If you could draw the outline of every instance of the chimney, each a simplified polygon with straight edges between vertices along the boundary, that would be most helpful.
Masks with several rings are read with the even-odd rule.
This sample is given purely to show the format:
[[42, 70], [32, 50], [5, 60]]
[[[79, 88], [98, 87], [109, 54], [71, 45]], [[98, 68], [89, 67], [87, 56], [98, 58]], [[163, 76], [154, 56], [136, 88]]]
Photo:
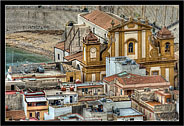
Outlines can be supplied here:
[[102, 10], [101, 6], [97, 6], [96, 9], [102, 11]]

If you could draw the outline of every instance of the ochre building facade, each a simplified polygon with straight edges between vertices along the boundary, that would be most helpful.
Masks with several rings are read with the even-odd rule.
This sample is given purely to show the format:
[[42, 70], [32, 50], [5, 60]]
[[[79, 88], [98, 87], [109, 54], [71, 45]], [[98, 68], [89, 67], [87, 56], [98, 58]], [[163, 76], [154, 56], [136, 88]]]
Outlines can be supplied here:
[[113, 27], [109, 29], [109, 33], [108, 35], [109, 39], [108, 46], [109, 47], [108, 52], [110, 55], [110, 57], [123, 56], [128, 56], [128, 57], [133, 59], [139, 64], [145, 65], [146, 69], [147, 75], [162, 75], [166, 80], [170, 82], [171, 86], [174, 86], [174, 62], [176, 61], [174, 57], [174, 38], [170, 31], [165, 27], [163, 27], [160, 31], [155, 34], [157, 35], [152, 35], [152, 27], [148, 24], [148, 20], [145, 21], [145, 23], [142, 23], [140, 19], [136, 21], [131, 18], [127, 21], [122, 20], [122, 21], [121, 25], [115, 26], [113, 26], [113, 22], [111, 23]]
[[170, 31], [165, 27], [164, 27], [158, 32], [154, 35], [151, 33], [152, 27], [148, 24], [148, 20], [145, 20], [144, 24], [140, 19], [136, 21], [130, 17], [128, 21], [122, 20], [121, 24], [114, 26], [114, 22], [111, 23], [112, 27], [107, 30], [109, 30], [108, 37], [108, 44], [104, 46], [100, 43], [95, 35], [91, 32], [87, 35], [83, 41], [83, 77], [83, 81], [96, 81], [103, 80], [103, 77], [106, 75], [105, 70], [105, 57], [111, 57], [126, 56], [130, 58], [135, 60], [137, 63], [142, 65], [146, 67], [146, 75], [159, 75], [163, 76], [166, 80], [170, 82], [171, 86], [174, 86], [174, 62], [176, 61], [174, 55], [174, 38]]

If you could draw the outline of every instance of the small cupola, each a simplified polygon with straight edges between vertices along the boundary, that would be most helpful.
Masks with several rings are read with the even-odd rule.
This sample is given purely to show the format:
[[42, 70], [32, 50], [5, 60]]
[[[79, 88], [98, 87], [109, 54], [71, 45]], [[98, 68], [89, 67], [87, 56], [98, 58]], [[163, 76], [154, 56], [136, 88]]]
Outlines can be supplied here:
[[171, 34], [171, 30], [170, 32], [166, 27], [165, 25], [161, 30], [157, 32], [157, 36], [162, 39], [174, 38], [172, 37], [175, 37]]
[[84, 38], [83, 42], [86, 44], [92, 44], [99, 43], [99, 41], [97, 37], [93, 34], [91, 30], [90, 30], [89, 34]]

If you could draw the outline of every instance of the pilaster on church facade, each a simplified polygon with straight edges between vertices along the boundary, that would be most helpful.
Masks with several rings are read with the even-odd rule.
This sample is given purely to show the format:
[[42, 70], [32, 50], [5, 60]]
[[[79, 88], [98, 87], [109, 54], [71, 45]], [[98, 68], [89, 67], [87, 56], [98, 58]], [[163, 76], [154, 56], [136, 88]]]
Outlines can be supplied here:
[[[174, 58], [174, 38], [170, 31], [165, 27], [162, 28], [156, 35], [152, 35], [151, 31], [152, 27], [148, 24], [148, 20], [144, 21], [146, 22], [142, 24], [139, 18], [137, 22], [130, 17], [128, 21], [122, 21], [121, 24], [111, 28], [109, 28], [109, 40], [110, 40], [108, 45], [110, 50], [110, 51], [107, 52], [111, 52], [110, 57], [119, 56], [127, 56], [130, 58], [134, 59], [136, 62], [145, 66], [147, 70], [147, 74], [150, 75], [161, 75], [170, 82], [173, 87], [174, 85], [174, 71], [173, 73], [174, 67], [174, 62], [176, 61]], [[166, 68], [169, 68], [168, 75], [166, 78]], [[118, 42], [118, 47], [117, 45]]]

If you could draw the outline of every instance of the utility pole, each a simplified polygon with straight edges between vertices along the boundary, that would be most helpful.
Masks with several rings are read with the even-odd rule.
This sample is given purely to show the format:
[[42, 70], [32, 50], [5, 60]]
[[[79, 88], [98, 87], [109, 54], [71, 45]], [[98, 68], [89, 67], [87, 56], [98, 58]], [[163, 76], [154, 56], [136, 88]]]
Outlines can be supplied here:
[[177, 8], [177, 18], [175, 19], [179, 20], [179, 15], [178, 17], [179, 12], [179, 8]]
[[165, 6], [165, 10], [164, 17], [164, 27], [165, 25], [166, 21], [165, 23], [166, 19], [166, 14], [167, 6]]
[[142, 7], [141, 11], [142, 9], [142, 19], [144, 16], [143, 17], [144, 13], [144, 11], [143, 13], [144, 8], [142, 4], [141, 9]]
[[157, 7], [156, 9], [156, 13], [155, 18], [155, 23], [157, 21], [158, 9]]
[[173, 15], [174, 7], [172, 7], [172, 12], [171, 23], [173, 22]]
[[146, 11], [146, 7], [145, 5], [144, 12], [144, 16], [145, 18]]

